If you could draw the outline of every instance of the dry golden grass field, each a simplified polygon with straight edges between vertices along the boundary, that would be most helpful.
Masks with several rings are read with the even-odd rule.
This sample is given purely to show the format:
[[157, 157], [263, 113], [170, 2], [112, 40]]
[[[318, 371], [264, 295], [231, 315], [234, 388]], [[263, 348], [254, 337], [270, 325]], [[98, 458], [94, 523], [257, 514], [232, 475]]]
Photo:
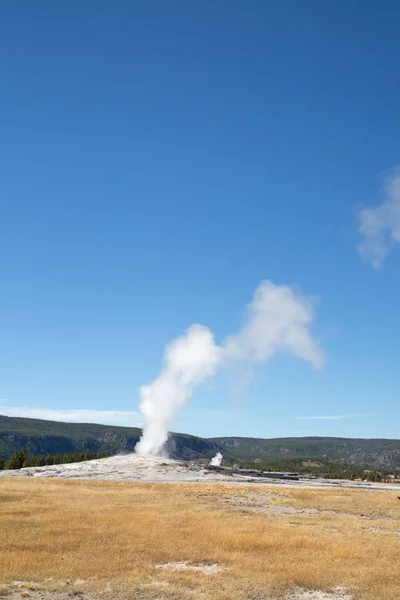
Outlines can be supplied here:
[[[52, 590], [69, 589], [69, 595], [90, 594], [130, 598], [226, 600], [280, 598], [292, 594], [296, 586], [310, 590], [327, 590], [342, 585], [355, 600], [400, 600], [400, 505], [395, 492], [299, 488], [272, 486], [232, 486], [220, 484], [152, 484], [44, 479], [5, 478], [0, 481], [0, 594], [15, 593], [16, 581], [28, 582], [19, 585], [18, 595], [28, 598], [35, 588]], [[180, 570], [164, 564], [185, 562]]]

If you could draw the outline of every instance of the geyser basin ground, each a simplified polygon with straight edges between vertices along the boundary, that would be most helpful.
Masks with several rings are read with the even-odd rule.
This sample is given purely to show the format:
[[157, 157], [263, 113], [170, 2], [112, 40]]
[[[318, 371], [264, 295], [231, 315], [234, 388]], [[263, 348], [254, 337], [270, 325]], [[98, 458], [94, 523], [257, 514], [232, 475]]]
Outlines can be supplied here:
[[301, 476], [297, 479], [288, 476], [283, 473], [269, 474], [265, 473], [263, 477], [258, 476], [248, 471], [210, 468], [206, 462], [182, 461], [159, 457], [146, 457], [135, 454], [128, 454], [84, 462], [70, 464], [39, 467], [31, 467], [14, 471], [0, 471], [0, 478], [9, 476], [26, 477], [53, 477], [65, 479], [93, 479], [100, 480], [160, 482], [236, 483], [273, 484], [320, 487], [346, 487], [368, 489], [400, 490], [400, 486], [385, 484], [318, 479]]
[[297, 600], [399, 600], [400, 590], [397, 566], [400, 562], [400, 505], [396, 493], [345, 489], [316, 489], [300, 487], [256, 485], [140, 483], [15, 477], [0, 480], [0, 509], [1, 535], [0, 554], [1, 592], [14, 600], [29, 597], [33, 600], [70, 600], [73, 596], [86, 600], [99, 600], [103, 597], [124, 600], [273, 600], [280, 598]]

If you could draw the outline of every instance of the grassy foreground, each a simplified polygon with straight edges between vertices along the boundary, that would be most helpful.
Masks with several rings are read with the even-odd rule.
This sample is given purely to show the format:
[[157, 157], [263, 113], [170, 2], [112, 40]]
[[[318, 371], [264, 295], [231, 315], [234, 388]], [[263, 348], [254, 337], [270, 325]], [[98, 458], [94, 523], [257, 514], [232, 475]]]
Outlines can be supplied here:
[[[31, 588], [62, 589], [69, 585], [74, 594], [83, 591], [133, 598], [197, 598], [219, 600], [257, 599], [283, 596], [295, 587], [327, 590], [335, 586], [346, 586], [356, 600], [399, 600], [400, 596], [400, 525], [400, 505], [395, 492], [382, 492], [336, 489], [328, 490], [271, 486], [239, 486], [195, 484], [148, 484], [41, 479], [10, 478], [0, 480], [0, 592], [11, 590], [15, 580], [32, 581]], [[156, 567], [174, 561], [189, 561], [189, 565], [208, 565], [216, 563], [222, 570], [210, 576], [200, 571], [180, 571]]]

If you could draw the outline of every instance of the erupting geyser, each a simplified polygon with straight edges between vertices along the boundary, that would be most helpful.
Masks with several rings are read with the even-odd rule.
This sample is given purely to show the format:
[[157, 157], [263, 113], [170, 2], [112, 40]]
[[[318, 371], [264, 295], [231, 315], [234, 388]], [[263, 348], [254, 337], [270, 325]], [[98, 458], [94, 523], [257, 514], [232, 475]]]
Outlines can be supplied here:
[[222, 453], [218, 452], [210, 461], [210, 465], [218, 467], [221, 466], [222, 461], [223, 457]]
[[141, 400], [140, 409], [145, 418], [145, 425], [143, 434], [135, 449], [139, 453], [143, 455], [158, 455], [168, 438], [167, 425], [173, 418], [178, 407], [184, 404], [191, 395], [195, 387], [208, 377], [214, 374], [221, 359], [221, 349], [214, 344], [214, 336], [210, 330], [200, 325], [192, 325], [183, 336], [169, 343], [166, 349], [164, 359], [165, 365], [158, 378], [150, 384], [141, 387], [140, 392]]
[[209, 377], [213, 376], [220, 365], [239, 360], [251, 363], [265, 363], [280, 349], [286, 350], [298, 357], [310, 362], [317, 368], [322, 366], [324, 358], [322, 351], [312, 337], [309, 330], [313, 319], [312, 303], [286, 286], [279, 286], [267, 281], [261, 283], [256, 290], [252, 302], [247, 306], [243, 328], [236, 334], [228, 337], [221, 346], [215, 344], [213, 332], [201, 325], [192, 325], [182, 336], [167, 344], [164, 357], [164, 366], [157, 379], [151, 383], [140, 388], [140, 409], [145, 418], [143, 434], [135, 449], [141, 455], [159, 455], [168, 437], [167, 427], [175, 415], [177, 408], [187, 402], [196, 387]]

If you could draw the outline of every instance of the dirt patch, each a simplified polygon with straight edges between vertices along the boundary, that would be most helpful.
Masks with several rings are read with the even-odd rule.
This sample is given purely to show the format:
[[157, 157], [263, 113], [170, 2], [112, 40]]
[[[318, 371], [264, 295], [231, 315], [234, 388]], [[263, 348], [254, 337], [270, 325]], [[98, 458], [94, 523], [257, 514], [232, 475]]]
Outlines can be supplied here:
[[30, 590], [20, 589], [18, 590], [12, 589], [1, 591], [0, 598], [7, 600], [21, 600], [21, 598], [28, 598], [31, 600], [71, 600], [75, 597], [75, 600], [102, 600], [100, 597], [88, 592], [84, 592], [76, 590], [68, 591], [35, 590]]
[[328, 592], [324, 592], [319, 590], [307, 590], [299, 588], [292, 593], [286, 600], [351, 600], [351, 596], [350, 596], [345, 588], [339, 587], [335, 587], [332, 591]]
[[237, 510], [245, 510], [264, 514], [266, 516], [270, 516], [298, 514], [316, 514], [321, 511], [311, 508], [296, 508], [291, 506], [272, 504], [270, 502], [279, 498], [279, 496], [275, 494], [247, 494], [240, 496], [232, 496], [218, 497], [218, 501], [228, 505]]
[[234, 509], [247, 511], [261, 513], [268, 517], [283, 515], [303, 514], [310, 515], [319, 514], [338, 515], [342, 515], [359, 518], [348, 513], [340, 513], [333, 511], [325, 510], [321, 510], [314, 508], [297, 508], [286, 505], [273, 504], [270, 502], [279, 499], [279, 495], [273, 494], [245, 494], [247, 495], [235, 496], [216, 497], [217, 501], [229, 505]]
[[371, 527], [369, 528], [363, 528], [364, 531], [368, 533], [379, 534], [395, 535], [400, 536], [400, 530], [393, 531], [387, 530], [377, 527]]
[[178, 571], [197, 571], [202, 573], [206, 575], [214, 575], [218, 573], [224, 569], [215, 563], [210, 565], [201, 563], [192, 564], [188, 561], [182, 561], [180, 562], [175, 562], [163, 563], [155, 566], [156, 569], [168, 569]]
[[[399, 520], [388, 516], [382, 517], [377, 515], [373, 516], [361, 515], [340, 511], [312, 508], [298, 508], [288, 505], [281, 505], [270, 502], [281, 498], [276, 494], [254, 494], [248, 493], [248, 494], [228, 496], [215, 496], [214, 499], [221, 503], [227, 504], [235, 510], [242, 510], [252, 512], [261, 513], [267, 517], [298, 514], [307, 515], [324, 515], [350, 518], [352, 519], [397, 521]], [[386, 533], [385, 529], [380, 531]]]
[[[165, 596], [165, 587], [169, 585], [162, 582], [154, 582], [153, 585], [159, 583], [159, 587], [164, 589], [160, 589], [156, 595], [150, 592], [150, 596], [145, 591], [137, 591], [127, 594], [116, 594], [110, 590], [104, 595], [98, 596], [86, 591], [85, 592], [76, 590], [66, 591], [34, 590], [18, 589], [0, 590], [0, 598], [7, 600], [21, 600], [21, 598], [28, 598], [32, 600], [103, 600], [112, 598], [114, 600], [149, 600], [167, 600], [169, 596]], [[291, 594], [282, 600], [351, 600], [351, 597], [344, 588], [336, 588], [329, 592], [317, 590], [307, 590], [300, 588], [294, 590]], [[266, 596], [261, 600], [276, 600], [278, 599]], [[212, 565], [202, 565], [206, 567], [212, 567]], [[202, 597], [201, 595], [197, 596], [195, 592], [194, 597]], [[178, 565], [183, 563], [168, 563]], [[180, 567], [178, 570], [185, 570]]]

